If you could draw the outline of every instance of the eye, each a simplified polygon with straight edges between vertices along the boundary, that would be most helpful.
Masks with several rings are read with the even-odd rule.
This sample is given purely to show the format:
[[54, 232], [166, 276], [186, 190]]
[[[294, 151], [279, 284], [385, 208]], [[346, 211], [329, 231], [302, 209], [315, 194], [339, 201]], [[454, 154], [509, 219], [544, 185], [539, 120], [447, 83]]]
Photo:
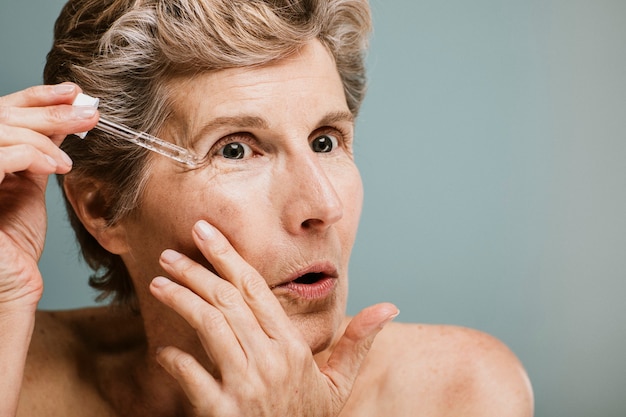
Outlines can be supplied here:
[[218, 152], [219, 155], [227, 159], [239, 160], [251, 156], [252, 150], [249, 145], [239, 142], [232, 142], [223, 146]]
[[314, 138], [311, 142], [310, 146], [314, 152], [319, 153], [326, 153], [331, 152], [334, 148], [338, 146], [338, 139], [334, 136], [328, 134], [324, 134]]

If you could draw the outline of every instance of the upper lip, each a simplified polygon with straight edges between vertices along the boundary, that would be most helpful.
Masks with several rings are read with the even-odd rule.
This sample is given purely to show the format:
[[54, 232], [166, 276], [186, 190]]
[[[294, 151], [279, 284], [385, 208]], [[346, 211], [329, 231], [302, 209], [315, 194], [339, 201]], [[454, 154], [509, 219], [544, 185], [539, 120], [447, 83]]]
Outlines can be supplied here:
[[332, 278], [338, 278], [337, 268], [330, 262], [324, 261], [326, 262], [320, 262], [314, 263], [289, 275], [283, 280], [269, 287], [272, 289], [279, 286], [284, 285], [297, 279], [307, 274], [319, 274], [325, 277]]

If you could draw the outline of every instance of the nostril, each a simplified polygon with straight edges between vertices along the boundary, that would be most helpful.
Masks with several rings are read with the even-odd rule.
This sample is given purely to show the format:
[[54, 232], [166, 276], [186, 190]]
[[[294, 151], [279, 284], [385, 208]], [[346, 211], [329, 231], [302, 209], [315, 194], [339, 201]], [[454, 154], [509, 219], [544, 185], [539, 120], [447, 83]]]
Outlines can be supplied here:
[[340, 204], [336, 206], [330, 207], [322, 212], [319, 213], [319, 216], [311, 217], [301, 222], [301, 227], [305, 230], [317, 228], [323, 228], [328, 227], [334, 224], [340, 220], [343, 216], [343, 208]]
[[321, 220], [317, 219], [308, 219], [303, 222], [302, 223], [302, 228], [305, 229], [309, 229], [314, 228], [317, 226], [323, 225], [325, 223]]

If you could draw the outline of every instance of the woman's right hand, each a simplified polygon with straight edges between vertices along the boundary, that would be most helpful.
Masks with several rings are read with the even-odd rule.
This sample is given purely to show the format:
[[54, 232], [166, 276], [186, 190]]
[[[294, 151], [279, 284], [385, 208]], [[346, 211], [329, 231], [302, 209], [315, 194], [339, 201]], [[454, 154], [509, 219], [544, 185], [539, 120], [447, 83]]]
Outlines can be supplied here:
[[45, 203], [45, 191], [49, 174], [54, 173], [63, 174], [69, 172], [72, 164], [70, 158], [58, 147], [67, 134], [90, 130], [96, 123], [98, 118], [96, 109], [70, 105], [81, 90], [73, 83], [64, 83], [53, 86], [49, 85], [33, 87], [0, 98], [0, 313], [13, 309], [35, 309], [43, 290], [43, 283], [37, 264], [43, 250], [47, 223]]

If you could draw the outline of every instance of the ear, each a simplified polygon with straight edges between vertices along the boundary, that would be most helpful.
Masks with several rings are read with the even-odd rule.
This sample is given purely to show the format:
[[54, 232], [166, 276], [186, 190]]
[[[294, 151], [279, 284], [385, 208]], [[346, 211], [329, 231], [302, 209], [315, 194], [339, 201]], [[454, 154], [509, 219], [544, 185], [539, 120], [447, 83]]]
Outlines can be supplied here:
[[112, 253], [119, 255], [128, 252], [128, 246], [126, 238], [126, 231], [122, 221], [112, 225], [109, 224], [108, 219], [109, 208], [111, 204], [111, 199], [105, 187], [101, 182], [91, 179], [78, 179], [71, 175], [66, 175], [63, 182], [64, 191], [72, 207], [81, 222], [87, 230], [98, 242], [103, 248]]

